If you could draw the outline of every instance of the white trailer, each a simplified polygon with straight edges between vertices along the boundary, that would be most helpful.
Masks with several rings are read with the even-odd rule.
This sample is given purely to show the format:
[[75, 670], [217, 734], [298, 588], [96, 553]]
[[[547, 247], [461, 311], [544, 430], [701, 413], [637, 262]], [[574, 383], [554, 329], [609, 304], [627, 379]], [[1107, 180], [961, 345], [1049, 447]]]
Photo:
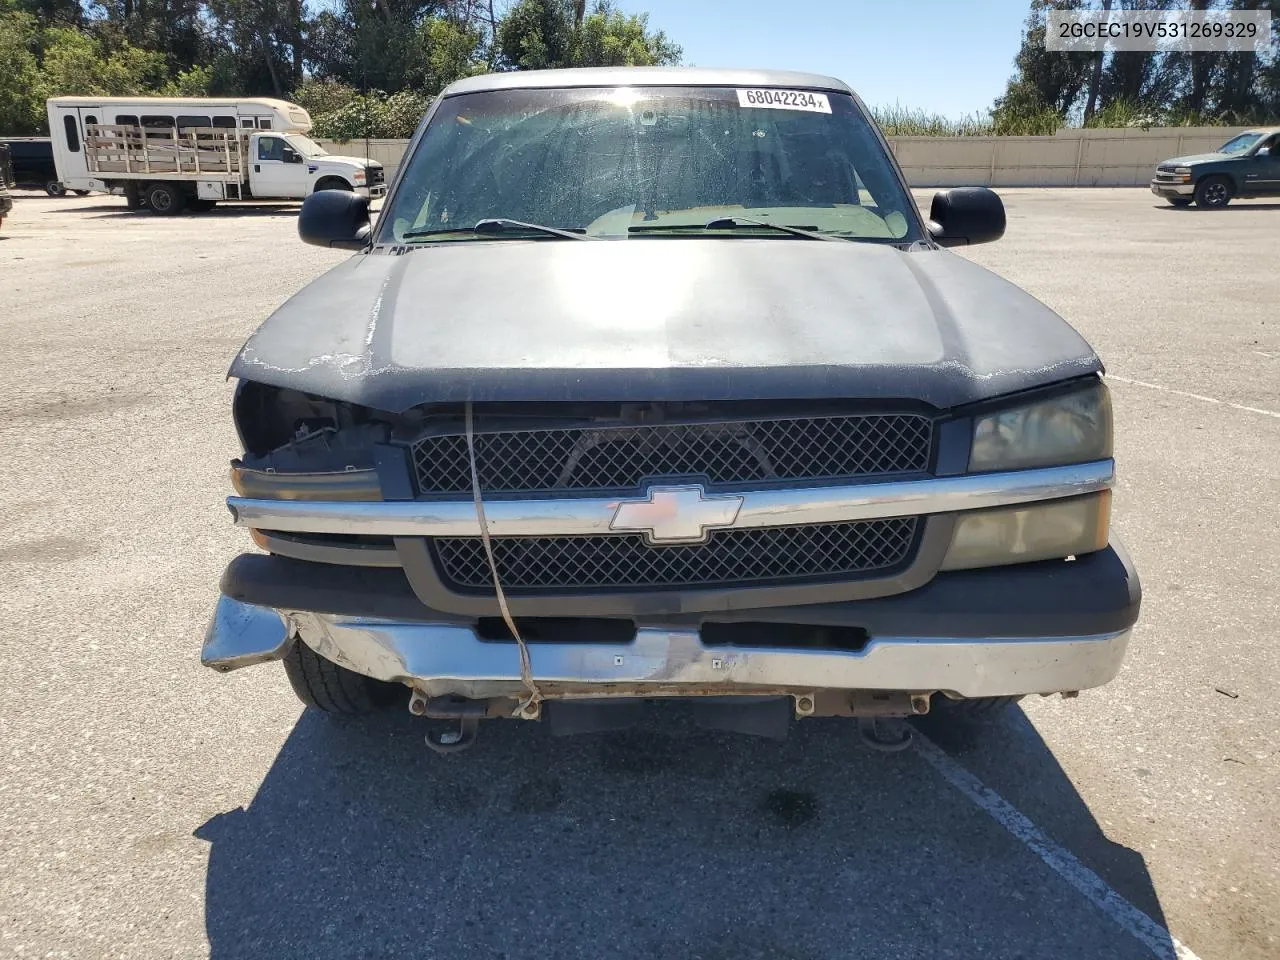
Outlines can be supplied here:
[[374, 198], [386, 192], [383, 165], [363, 158], [330, 155], [305, 135], [311, 128], [310, 116], [299, 106], [274, 99], [56, 97], [46, 102], [58, 177], [67, 188], [125, 195], [131, 209], [146, 207], [159, 214], [208, 209], [221, 200], [300, 200], [316, 190], [344, 189]]

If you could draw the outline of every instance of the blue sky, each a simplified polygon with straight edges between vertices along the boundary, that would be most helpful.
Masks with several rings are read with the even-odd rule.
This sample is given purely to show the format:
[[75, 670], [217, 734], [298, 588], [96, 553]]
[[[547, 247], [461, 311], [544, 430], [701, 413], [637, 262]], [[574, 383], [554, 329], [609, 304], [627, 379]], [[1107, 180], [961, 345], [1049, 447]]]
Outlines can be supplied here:
[[1021, 39], [1021, 29], [1029, 8], [1029, 0], [983, 0], [979, 3], [954, 0], [909, 0], [905, 2], [861, 0], [620, 0], [619, 7], [628, 12], [649, 12], [651, 27], [663, 30], [684, 49], [684, 62], [705, 67], [762, 67], [803, 70], [836, 76], [850, 84], [869, 105], [902, 105], [954, 117], [986, 110], [1006, 86]]

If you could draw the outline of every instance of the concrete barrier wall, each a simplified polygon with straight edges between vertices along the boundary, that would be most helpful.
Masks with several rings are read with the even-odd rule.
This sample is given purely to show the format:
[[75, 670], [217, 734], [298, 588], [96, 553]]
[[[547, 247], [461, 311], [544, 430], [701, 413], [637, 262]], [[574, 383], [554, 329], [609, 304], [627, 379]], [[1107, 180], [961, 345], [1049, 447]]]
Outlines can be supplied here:
[[[893, 137], [888, 140], [913, 187], [972, 185], [1001, 186], [1141, 186], [1149, 182], [1156, 164], [1172, 157], [1212, 151], [1246, 127], [1191, 127], [1139, 129], [1065, 129], [1050, 137]], [[330, 141], [319, 141], [328, 151], [353, 156], [369, 156], [383, 163], [390, 181], [403, 155], [407, 140], [370, 140], [367, 155], [364, 140], [340, 144]]]
[[385, 169], [386, 178], [389, 183], [400, 163], [408, 141], [404, 139], [372, 139], [367, 142], [369, 148], [366, 152], [366, 140], [343, 142], [321, 139], [315, 141], [331, 154], [362, 158], [366, 157], [382, 163]]
[[891, 145], [912, 187], [971, 185], [1002, 186], [1138, 186], [1147, 184], [1157, 163], [1178, 156], [1210, 152], [1247, 128], [1239, 127], [1123, 129], [1068, 129], [1046, 137], [968, 137], [962, 138], [906, 137], [890, 138]]

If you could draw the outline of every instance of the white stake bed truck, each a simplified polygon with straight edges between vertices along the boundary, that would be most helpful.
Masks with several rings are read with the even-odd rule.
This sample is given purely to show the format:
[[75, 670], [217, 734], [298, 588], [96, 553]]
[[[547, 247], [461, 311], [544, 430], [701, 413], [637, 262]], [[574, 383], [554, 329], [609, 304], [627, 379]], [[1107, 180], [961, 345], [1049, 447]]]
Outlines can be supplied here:
[[125, 195], [131, 210], [146, 207], [158, 214], [171, 215], [187, 210], [205, 211], [221, 200], [300, 200], [316, 191], [332, 189], [352, 191], [372, 199], [386, 192], [383, 165], [363, 158], [331, 155], [305, 135], [312, 128], [309, 114], [296, 104], [270, 99], [56, 97], [46, 102], [58, 177], [67, 188]]

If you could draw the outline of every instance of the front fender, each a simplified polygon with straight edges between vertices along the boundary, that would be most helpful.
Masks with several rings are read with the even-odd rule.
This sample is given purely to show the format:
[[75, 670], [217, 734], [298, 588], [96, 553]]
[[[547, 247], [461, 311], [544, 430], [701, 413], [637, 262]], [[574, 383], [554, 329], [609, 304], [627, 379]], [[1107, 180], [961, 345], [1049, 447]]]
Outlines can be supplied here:
[[1239, 178], [1231, 167], [1219, 164], [1212, 164], [1203, 166], [1192, 166], [1192, 182], [1197, 184], [1206, 177], [1215, 176], [1224, 176], [1230, 181], [1233, 192], [1238, 192], [1240, 185]]

